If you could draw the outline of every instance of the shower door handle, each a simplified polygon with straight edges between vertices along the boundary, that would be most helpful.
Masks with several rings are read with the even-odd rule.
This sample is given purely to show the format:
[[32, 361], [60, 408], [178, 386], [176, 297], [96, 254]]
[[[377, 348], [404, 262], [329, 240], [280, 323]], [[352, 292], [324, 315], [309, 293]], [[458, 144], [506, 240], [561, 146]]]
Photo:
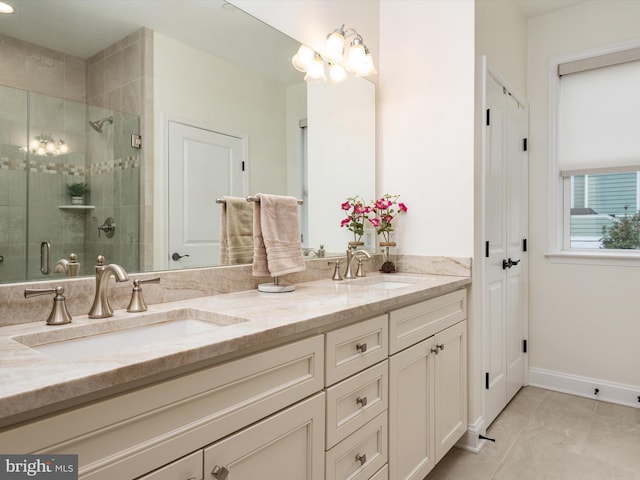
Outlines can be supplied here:
[[47, 241], [42, 241], [41, 244], [41, 266], [40, 270], [43, 275], [50, 275], [50, 258], [51, 244]]

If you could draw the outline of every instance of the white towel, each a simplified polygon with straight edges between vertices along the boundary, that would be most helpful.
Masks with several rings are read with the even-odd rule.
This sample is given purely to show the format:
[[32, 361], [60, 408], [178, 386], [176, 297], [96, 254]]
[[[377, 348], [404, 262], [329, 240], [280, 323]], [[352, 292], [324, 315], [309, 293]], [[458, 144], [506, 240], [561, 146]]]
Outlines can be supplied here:
[[254, 204], [253, 227], [254, 243], [253, 266], [253, 276], [270, 276], [275, 277], [304, 270], [305, 266], [301, 245], [299, 223], [299, 209], [296, 197], [261, 194], [256, 195], [259, 201]]
[[247, 202], [246, 198], [224, 196], [224, 202], [221, 206], [221, 225], [220, 248], [220, 265], [226, 265], [246, 264], [252, 262], [253, 252], [253, 202]]

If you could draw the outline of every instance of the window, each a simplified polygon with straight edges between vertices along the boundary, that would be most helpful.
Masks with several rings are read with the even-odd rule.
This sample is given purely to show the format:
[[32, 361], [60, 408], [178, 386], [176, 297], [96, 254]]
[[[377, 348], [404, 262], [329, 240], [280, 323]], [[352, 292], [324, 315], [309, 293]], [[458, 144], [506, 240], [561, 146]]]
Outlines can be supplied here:
[[562, 182], [562, 198], [563, 250], [640, 250], [640, 131], [640, 48], [636, 48], [559, 64], [557, 160]]

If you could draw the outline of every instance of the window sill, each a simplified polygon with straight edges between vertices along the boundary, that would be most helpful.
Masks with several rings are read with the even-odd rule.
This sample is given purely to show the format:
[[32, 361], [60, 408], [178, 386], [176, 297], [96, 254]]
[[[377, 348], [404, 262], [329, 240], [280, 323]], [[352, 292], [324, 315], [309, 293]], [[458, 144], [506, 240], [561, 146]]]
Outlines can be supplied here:
[[597, 251], [577, 250], [569, 251], [565, 250], [560, 252], [546, 253], [545, 257], [553, 263], [566, 264], [591, 265], [612, 266], [640, 267], [640, 250], [632, 252], [618, 251]]

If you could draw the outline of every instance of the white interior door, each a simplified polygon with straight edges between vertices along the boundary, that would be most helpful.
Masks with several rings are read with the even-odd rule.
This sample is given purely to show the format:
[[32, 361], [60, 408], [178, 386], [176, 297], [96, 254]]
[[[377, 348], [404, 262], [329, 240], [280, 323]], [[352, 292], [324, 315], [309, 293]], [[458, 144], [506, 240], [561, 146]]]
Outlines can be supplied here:
[[485, 103], [486, 108], [485, 131], [484, 181], [485, 203], [484, 213], [485, 245], [483, 292], [483, 340], [485, 384], [485, 422], [490, 424], [525, 382], [526, 360], [523, 343], [527, 336], [527, 266], [526, 245], [528, 218], [528, 170], [525, 140], [528, 128], [528, 110], [510, 94], [503, 84], [487, 73], [486, 78]]
[[176, 122], [170, 121], [168, 128], [169, 144], [168, 148], [169, 168], [169, 221], [169, 269], [178, 269], [194, 266], [210, 266], [219, 264], [220, 236], [220, 206], [214, 201], [224, 195], [245, 196], [243, 175], [246, 166], [245, 151], [241, 138], [199, 128]]

